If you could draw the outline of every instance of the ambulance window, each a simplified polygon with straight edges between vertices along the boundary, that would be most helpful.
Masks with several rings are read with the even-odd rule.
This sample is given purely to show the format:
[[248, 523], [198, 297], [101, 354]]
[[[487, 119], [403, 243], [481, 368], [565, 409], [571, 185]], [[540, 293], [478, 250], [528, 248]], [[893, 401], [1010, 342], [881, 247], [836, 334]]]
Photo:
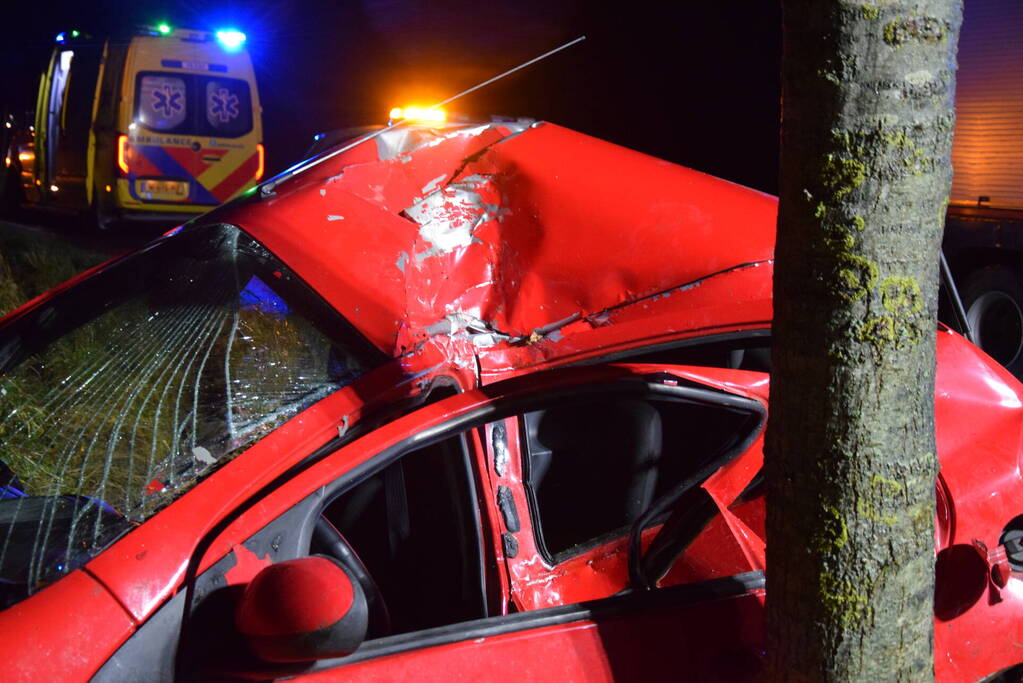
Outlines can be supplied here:
[[236, 137], [246, 133], [252, 128], [251, 104], [248, 84], [243, 80], [218, 78], [206, 80], [205, 90], [205, 115], [209, 129], [208, 134], [212, 136]]
[[137, 121], [145, 127], [155, 131], [171, 131], [179, 127], [187, 118], [187, 93], [184, 79], [176, 76], [152, 74], [140, 74], [138, 92]]

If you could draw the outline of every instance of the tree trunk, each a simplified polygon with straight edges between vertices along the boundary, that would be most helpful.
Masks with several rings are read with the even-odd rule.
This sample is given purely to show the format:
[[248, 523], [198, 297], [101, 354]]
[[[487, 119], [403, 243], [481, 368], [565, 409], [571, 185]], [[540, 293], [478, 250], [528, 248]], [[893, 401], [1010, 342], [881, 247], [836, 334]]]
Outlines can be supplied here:
[[933, 422], [937, 289], [941, 235], [951, 176], [955, 49], [961, 18], [960, 0], [784, 0], [783, 110], [780, 208], [776, 255], [771, 413], [765, 450], [768, 492], [768, 671], [773, 680], [924, 680], [933, 678], [933, 588], [936, 455]]

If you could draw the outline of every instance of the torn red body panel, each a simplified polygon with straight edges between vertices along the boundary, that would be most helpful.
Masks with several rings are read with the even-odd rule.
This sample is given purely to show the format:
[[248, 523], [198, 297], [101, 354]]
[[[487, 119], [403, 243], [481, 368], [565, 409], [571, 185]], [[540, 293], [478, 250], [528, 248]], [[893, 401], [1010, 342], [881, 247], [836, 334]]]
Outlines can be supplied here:
[[[492, 368], [521, 367], [552, 352], [531, 348], [542, 342], [555, 343], [572, 334], [654, 315], [687, 313], [677, 326], [697, 330], [769, 320], [771, 267], [776, 201], [773, 197], [547, 123], [531, 125], [497, 124], [438, 131], [392, 130], [277, 186], [271, 199], [219, 216], [257, 232], [264, 243], [298, 271], [382, 350], [395, 356], [435, 335], [464, 336], [473, 342], [460, 353], [485, 348]], [[714, 302], [741, 307], [754, 294], [743, 313], [718, 316]], [[367, 159], [367, 150], [377, 149], [377, 157]]]

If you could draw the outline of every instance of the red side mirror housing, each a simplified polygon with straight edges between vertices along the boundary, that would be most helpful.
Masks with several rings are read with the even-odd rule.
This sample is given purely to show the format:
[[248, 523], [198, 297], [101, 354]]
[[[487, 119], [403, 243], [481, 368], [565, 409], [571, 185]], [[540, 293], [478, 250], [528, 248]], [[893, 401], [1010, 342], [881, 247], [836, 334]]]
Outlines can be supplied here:
[[245, 589], [236, 613], [236, 625], [252, 652], [264, 662], [295, 662], [348, 655], [356, 650], [365, 638], [368, 622], [368, 610], [365, 596], [361, 587], [336, 560], [323, 556], [311, 556], [285, 561], [266, 567], [257, 574]]

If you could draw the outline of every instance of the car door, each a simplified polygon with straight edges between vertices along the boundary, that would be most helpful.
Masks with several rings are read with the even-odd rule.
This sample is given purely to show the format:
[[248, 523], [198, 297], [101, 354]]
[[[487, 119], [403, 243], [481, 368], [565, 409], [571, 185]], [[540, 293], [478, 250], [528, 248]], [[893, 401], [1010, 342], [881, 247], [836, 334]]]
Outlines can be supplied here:
[[[762, 630], [763, 573], [747, 570], [681, 585], [641, 591], [627, 581], [615, 595], [579, 602], [569, 595], [560, 603], [534, 608], [517, 601], [507, 573], [508, 519], [492, 481], [483, 441], [505, 420], [601, 397], [683, 399], [716, 397], [727, 405], [734, 397], [745, 408], [761, 404], [748, 389], [674, 368], [647, 366], [598, 366], [545, 373], [459, 394], [409, 414], [327, 454], [309, 460], [310, 465], [217, 527], [217, 537], [204, 540], [202, 547], [230, 549], [223, 558], [185, 583], [189, 585], [110, 659], [96, 679], [113, 681], [129, 673], [174, 675], [192, 677], [367, 679], [410, 677], [435, 680], [456, 675], [502, 680], [526, 678], [676, 678], [682, 661], [688, 673], [734, 679], [752, 678], [759, 671]], [[357, 557], [370, 615], [367, 638], [351, 655], [296, 663], [262, 662], [250, 655], [233, 619], [243, 589], [265, 566], [313, 554], [332, 556], [343, 564]], [[722, 480], [718, 492], [746, 491], [756, 458], [744, 446], [726, 463], [700, 469]], [[732, 373], [752, 385], [763, 378], [749, 373]], [[678, 511], [669, 503], [667, 525]]]

